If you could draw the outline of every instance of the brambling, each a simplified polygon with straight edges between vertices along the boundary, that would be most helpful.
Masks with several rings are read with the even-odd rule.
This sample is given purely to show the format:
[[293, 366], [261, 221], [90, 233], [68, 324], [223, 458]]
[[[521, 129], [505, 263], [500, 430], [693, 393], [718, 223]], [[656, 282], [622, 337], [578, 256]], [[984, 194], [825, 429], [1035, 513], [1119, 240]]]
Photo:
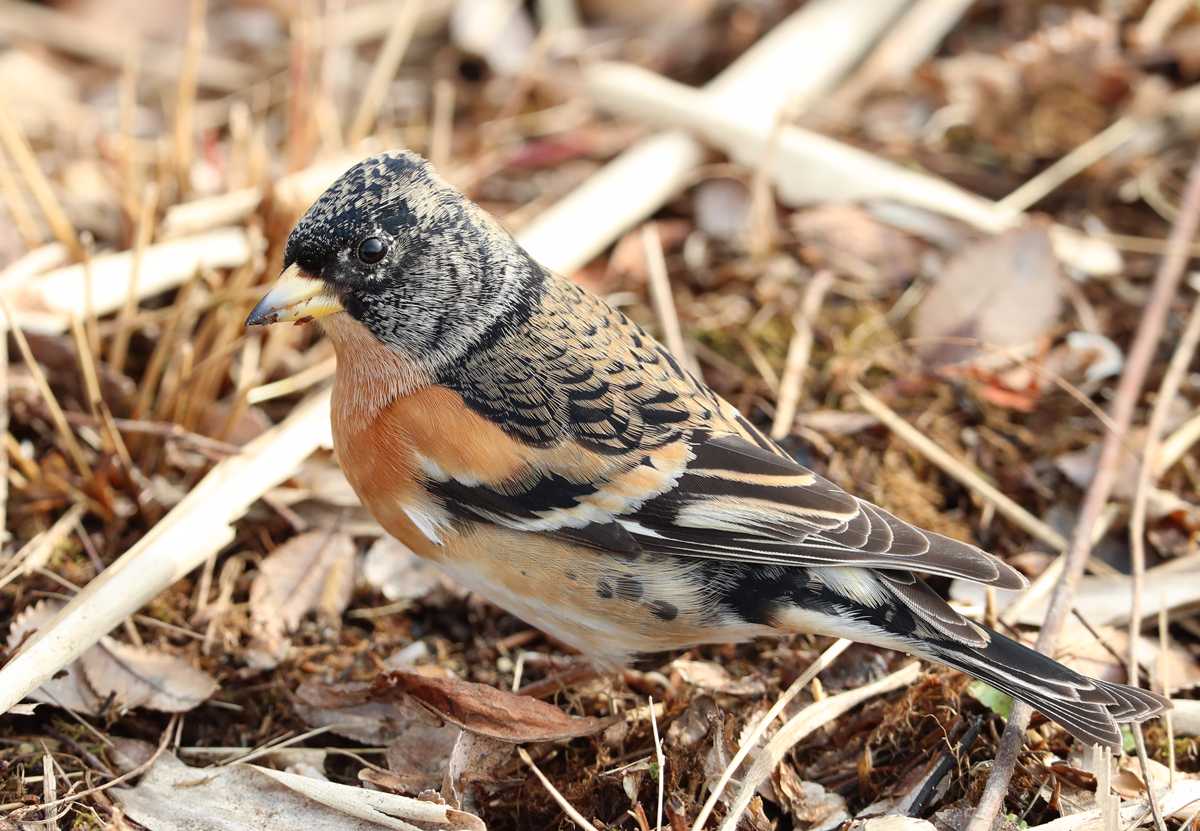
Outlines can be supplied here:
[[1027, 582], [1013, 568], [975, 547], [913, 526], [801, 466], [681, 364], [649, 334], [602, 300], [540, 266], [485, 212], [439, 178], [424, 160], [409, 152], [375, 155], [351, 168], [313, 204], [288, 237], [283, 275], [250, 314], [247, 324], [319, 320], [338, 354], [331, 415], [336, 451], [347, 478], [366, 507], [387, 531], [470, 589], [603, 664], [619, 664], [639, 654], [798, 632], [842, 637], [901, 651], [953, 667], [1033, 706], [1083, 740], [1120, 748], [1119, 723], [1146, 720], [1169, 707], [1167, 700], [1141, 689], [1089, 678], [959, 614], [925, 583], [922, 574], [962, 578], [1002, 589], [1019, 589]]

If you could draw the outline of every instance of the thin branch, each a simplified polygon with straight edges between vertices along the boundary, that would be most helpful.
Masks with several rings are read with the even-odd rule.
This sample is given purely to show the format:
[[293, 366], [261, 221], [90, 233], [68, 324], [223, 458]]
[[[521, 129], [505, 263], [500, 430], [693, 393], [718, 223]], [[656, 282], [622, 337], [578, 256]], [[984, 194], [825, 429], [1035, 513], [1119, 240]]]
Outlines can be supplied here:
[[662, 744], [658, 729], [653, 698], [648, 698], [652, 731], [655, 744], [655, 751], [658, 768], [658, 781], [657, 810], [655, 831], [661, 831], [663, 814], [665, 774], [665, 759], [662, 749]]
[[785, 723], [767, 745], [744, 777], [737, 795], [721, 827], [721, 831], [735, 831], [743, 813], [759, 787], [792, 747], [815, 730], [869, 699], [912, 684], [919, 675], [920, 663], [915, 661], [900, 669], [869, 684], [814, 702], [800, 711]]
[[370, 134], [390, 85], [403, 58], [422, 13], [423, 2], [419, 0], [407, 0], [395, 14], [386, 38], [373, 66], [348, 133], [348, 145], [353, 146]]
[[660, 237], [657, 226], [653, 221], [642, 225], [641, 236], [646, 264], [651, 300], [668, 348], [674, 356], [689, 369], [695, 372], [697, 367], [686, 346], [672, 293]]
[[23, 332], [17, 327], [12, 309], [6, 300], [0, 297], [0, 308], [3, 312], [7, 326], [12, 333], [22, 357], [47, 408], [61, 439], [79, 474], [86, 480], [92, 475], [82, 451], [66, 419], [62, 409], [42, 369], [35, 359]]
[[864, 410], [877, 418], [903, 441], [916, 449], [927, 459], [943, 471], [994, 505], [999, 512], [1036, 538], [1061, 551], [1066, 550], [1067, 542], [1060, 534], [994, 486], [977, 471], [948, 452], [906, 421], [882, 401], [856, 382], [851, 382], [850, 389], [857, 397]]
[[1164, 375], [1146, 430], [1145, 440], [1129, 526], [1132, 572], [1132, 603], [1130, 620], [1128, 668], [1130, 685], [1138, 685], [1138, 655], [1142, 617], [1146, 562], [1145, 544], [1148, 497], [1160, 473], [1157, 462], [1161, 438], [1171, 407], [1177, 396], [1200, 341], [1200, 296], [1196, 301]]
[[[1149, 299], [1119, 382], [1112, 407], [1114, 430], [1106, 434], [1095, 476], [1086, 494], [1066, 557], [1063, 577], [1055, 591], [1036, 645], [1044, 654], [1051, 651], [1068, 614], [1076, 586], [1092, 549], [1092, 528], [1099, 519], [1116, 482], [1122, 445], [1129, 430], [1151, 361], [1189, 257], [1188, 246], [1200, 226], [1200, 160], [1198, 156], [1191, 168], [1180, 209], [1170, 235], [1168, 252], [1159, 265]], [[968, 831], [989, 831], [1002, 808], [1025, 730], [1032, 711], [1028, 705], [1016, 701], [1001, 740], [996, 761]]]
[[595, 826], [567, 801], [565, 797], [560, 793], [535, 763], [523, 747], [518, 747], [517, 752], [521, 759], [533, 772], [556, 802], [573, 822], [585, 831], [596, 831]]
[[831, 664], [852, 642], [845, 639], [839, 639], [829, 647], [792, 683], [771, 708], [754, 726], [749, 735], [745, 737], [737, 752], [725, 768], [692, 826], [692, 831], [701, 831], [715, 807], [724, 790], [748, 754], [756, 747], [759, 740], [769, 726], [787, 706], [817, 675]]
[[175, 730], [179, 717], [174, 714], [162, 735], [159, 744], [151, 756], [144, 762], [123, 774], [102, 784], [38, 806], [30, 806], [34, 810], [44, 810], [53, 807], [70, 804], [78, 801], [84, 797], [99, 793], [137, 777], [150, 768], [165, 751]]
[[77, 259], [82, 256], [83, 250], [76, 231], [52, 187], [41, 168], [28, 141], [18, 127], [20, 121], [6, 104], [0, 99], [0, 142], [25, 180], [29, 189], [57, 239], [71, 251], [73, 257]]
[[780, 440], [792, 432], [803, 389], [804, 374], [810, 362], [811, 351], [814, 341], [813, 322], [833, 281], [833, 272], [825, 270], [815, 275], [806, 288], [800, 307], [793, 319], [794, 333], [789, 345], [782, 377], [780, 381], [777, 407], [771, 431], [772, 438]]

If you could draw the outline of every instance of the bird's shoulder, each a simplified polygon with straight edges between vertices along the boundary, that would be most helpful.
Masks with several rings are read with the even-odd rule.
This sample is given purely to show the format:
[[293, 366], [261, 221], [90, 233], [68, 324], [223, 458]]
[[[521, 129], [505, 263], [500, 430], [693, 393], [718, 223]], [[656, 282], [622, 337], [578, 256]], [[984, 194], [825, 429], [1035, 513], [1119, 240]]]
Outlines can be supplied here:
[[680, 364], [666, 348], [622, 312], [566, 280], [551, 276], [519, 325], [499, 332], [445, 372], [440, 383], [459, 393], [468, 406], [523, 443], [544, 448], [574, 442], [599, 453], [620, 454], [651, 449], [680, 440], [691, 430], [723, 421], [726, 408], [717, 395]]

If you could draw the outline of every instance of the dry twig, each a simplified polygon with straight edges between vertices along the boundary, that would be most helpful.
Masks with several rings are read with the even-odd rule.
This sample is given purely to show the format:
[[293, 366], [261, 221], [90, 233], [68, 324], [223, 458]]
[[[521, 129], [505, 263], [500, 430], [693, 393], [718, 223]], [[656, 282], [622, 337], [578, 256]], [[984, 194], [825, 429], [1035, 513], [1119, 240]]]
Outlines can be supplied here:
[[691, 371], [697, 372], [698, 368], [686, 345], [673, 297], [659, 233], [657, 227], [652, 221], [642, 226], [641, 236], [646, 263], [651, 300], [668, 349]]
[[731, 780], [746, 757], [755, 747], [766, 730], [787, 706], [816, 676], [830, 665], [852, 643], [847, 639], [839, 639], [824, 651], [788, 688], [754, 726], [749, 735], [745, 736], [737, 752], [722, 773], [692, 826], [692, 831], [701, 831], [715, 807], [725, 788]]
[[808, 367], [814, 338], [813, 323], [827, 292], [833, 281], [833, 272], [826, 270], [816, 274], [808, 284], [799, 309], [793, 318], [794, 333], [789, 345], [779, 389], [778, 403], [771, 431], [772, 438], [780, 441], [792, 432], [803, 389], [804, 373]]
[[596, 827], [572, 806], [534, 762], [526, 750], [522, 747], [518, 747], [517, 752], [521, 759], [530, 769], [546, 789], [554, 800], [577, 826], [584, 831], [596, 831]]

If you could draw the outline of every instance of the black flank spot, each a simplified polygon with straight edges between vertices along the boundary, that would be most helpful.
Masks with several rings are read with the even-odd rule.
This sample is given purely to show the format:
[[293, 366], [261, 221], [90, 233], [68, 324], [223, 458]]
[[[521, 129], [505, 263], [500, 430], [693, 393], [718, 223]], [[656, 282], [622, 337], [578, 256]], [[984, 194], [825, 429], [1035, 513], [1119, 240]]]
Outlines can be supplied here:
[[643, 587], [641, 581], [635, 578], [627, 576], [622, 576], [616, 580], [616, 593], [617, 597], [627, 600], [637, 600], [643, 595]]
[[606, 579], [602, 579], [597, 583], [597, 587], [596, 591], [598, 596], [603, 599], [612, 599], [614, 596], [614, 592], [613, 587], [610, 581]]
[[678, 608], [673, 604], [663, 601], [655, 601], [649, 604], [649, 609], [654, 616], [663, 621], [671, 621], [677, 618], [678, 614]]

